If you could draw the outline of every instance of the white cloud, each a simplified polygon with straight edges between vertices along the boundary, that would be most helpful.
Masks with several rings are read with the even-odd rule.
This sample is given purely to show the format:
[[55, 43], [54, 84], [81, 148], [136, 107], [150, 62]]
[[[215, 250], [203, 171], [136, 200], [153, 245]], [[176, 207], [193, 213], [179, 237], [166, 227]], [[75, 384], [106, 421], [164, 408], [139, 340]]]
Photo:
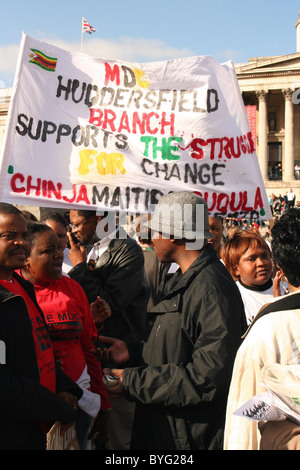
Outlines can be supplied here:
[[[162, 41], [142, 38], [122, 37], [117, 40], [110, 40], [98, 39], [86, 34], [83, 37], [83, 52], [94, 57], [100, 57], [106, 59], [118, 59], [126, 61], [139, 62], [143, 62], [164, 60], [195, 55], [193, 51], [187, 48], [178, 49], [170, 46]], [[0, 45], [0, 87], [4, 85], [11, 86], [15, 71], [19, 49], [19, 45]], [[67, 50], [80, 52], [81, 48], [80, 38], [77, 42], [69, 42], [63, 41], [54, 36], [50, 37], [41, 32], [36, 37], [43, 41]]]
[[8, 45], [4, 46], [0, 46], [0, 70], [5, 72], [9, 72], [14, 71], [18, 54], [19, 49], [19, 45]]
[[228, 49], [228, 50], [221, 51], [215, 54], [215, 58], [220, 62], [225, 62], [230, 60], [234, 62], [234, 63], [239, 62], [242, 60], [244, 55], [243, 54], [241, 51]]
[[[120, 60], [141, 62], [150, 61], [164, 60], [193, 55], [195, 54], [187, 48], [178, 49], [167, 45], [167, 44], [162, 41], [142, 38], [122, 37], [117, 40], [107, 40], [94, 38], [84, 33], [83, 40], [83, 52], [94, 57], [97, 57], [109, 59], [120, 59]], [[60, 40], [56, 38], [48, 39], [44, 37], [43, 40], [64, 49], [80, 52], [81, 48], [81, 44], [80, 41], [73, 43]]]
[[11, 86], [14, 76], [17, 60], [19, 49], [19, 45], [7, 45], [3, 46], [0, 46], [0, 87]]
[[94, 56], [99, 56], [99, 54], [106, 58], [119, 59], [130, 61], [142, 61], [140, 62], [151, 61], [164, 60], [193, 55], [193, 52], [187, 48], [179, 49], [174, 48], [159, 40], [150, 40], [142, 38], [121, 37], [119, 41], [95, 40], [93, 44], [88, 44], [86, 39], [84, 42], [84, 52]]

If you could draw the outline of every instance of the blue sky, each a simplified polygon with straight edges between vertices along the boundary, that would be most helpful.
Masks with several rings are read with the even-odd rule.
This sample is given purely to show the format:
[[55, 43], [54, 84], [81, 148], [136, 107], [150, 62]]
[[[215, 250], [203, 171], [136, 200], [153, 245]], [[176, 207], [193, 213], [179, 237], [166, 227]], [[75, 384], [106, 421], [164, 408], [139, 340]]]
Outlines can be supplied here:
[[220, 63], [231, 59], [234, 63], [247, 62], [250, 57], [289, 54], [296, 53], [296, 37], [295, 24], [297, 20], [300, 6], [300, 1], [290, 0], [284, 2], [280, 0], [253, 0], [246, 2], [239, 0], [149, 0], [112, 0], [108, 1], [94, 0], [52, 0], [46, 3], [40, 0], [0, 0], [1, 10], [0, 47], [0, 87], [12, 86], [22, 31], [37, 39], [42, 40], [66, 49], [80, 51], [81, 43], [81, 20], [82, 16], [98, 30], [92, 35], [84, 34], [84, 52], [92, 56], [138, 62], [162, 60], [193, 55], [213, 55]]

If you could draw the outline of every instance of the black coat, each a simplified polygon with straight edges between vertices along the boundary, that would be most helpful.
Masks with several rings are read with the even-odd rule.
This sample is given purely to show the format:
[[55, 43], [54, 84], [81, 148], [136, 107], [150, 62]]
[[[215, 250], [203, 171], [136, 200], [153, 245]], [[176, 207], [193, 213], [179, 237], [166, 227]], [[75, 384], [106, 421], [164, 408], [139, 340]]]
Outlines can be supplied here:
[[125, 233], [122, 229], [120, 233], [123, 238], [112, 239], [107, 249], [102, 255], [96, 263], [95, 269], [89, 270], [86, 262], [80, 263], [68, 272], [69, 276], [77, 281], [83, 288], [87, 296], [90, 303], [94, 301], [99, 296], [108, 302], [112, 312], [111, 317], [105, 320], [101, 334], [107, 336], [118, 338], [124, 340], [139, 340], [143, 338], [146, 326], [147, 310], [147, 305], [149, 298], [149, 288], [144, 269], [144, 256], [141, 248], [133, 239], [125, 238]]
[[236, 352], [241, 343], [241, 337], [246, 329], [246, 324], [243, 303], [238, 288], [223, 264], [218, 259], [212, 247], [208, 246], [183, 275], [179, 272], [175, 274], [166, 287], [165, 295], [152, 311], [150, 331], [143, 348], [143, 366], [125, 369], [122, 382], [125, 396], [137, 404], [132, 443], [132, 449], [167, 450], [211, 449], [222, 449], [226, 404], [231, 375]]
[[[6, 355], [5, 364], [0, 364], [0, 450], [23, 449], [45, 449], [46, 441], [46, 436], [41, 430], [40, 421], [54, 422], [58, 420], [64, 422], [72, 422], [76, 416], [72, 406], [67, 403], [60, 397], [39, 384], [39, 372], [31, 324], [25, 302], [21, 296], [13, 294], [0, 285], [0, 340], [5, 343]], [[82, 392], [79, 387], [57, 368], [56, 372], [57, 382], [57, 392], [63, 390], [71, 392], [80, 398]], [[24, 287], [38, 308], [35, 297], [34, 289], [31, 283], [14, 274], [15, 279]]]

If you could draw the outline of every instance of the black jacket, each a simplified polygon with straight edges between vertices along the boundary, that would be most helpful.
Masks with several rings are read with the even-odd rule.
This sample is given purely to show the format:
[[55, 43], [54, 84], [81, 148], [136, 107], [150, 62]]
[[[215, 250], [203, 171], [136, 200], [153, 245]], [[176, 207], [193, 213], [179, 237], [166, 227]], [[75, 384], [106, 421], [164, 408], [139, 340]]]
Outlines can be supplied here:
[[246, 324], [243, 303], [238, 288], [223, 264], [218, 259], [213, 249], [209, 244], [185, 273], [177, 272], [167, 284], [164, 296], [151, 312], [150, 332], [143, 344], [143, 366], [125, 369], [122, 384], [126, 398], [136, 402], [136, 412], [133, 432], [132, 449], [167, 450], [211, 449], [222, 450], [226, 404], [231, 375], [236, 352], [241, 343], [241, 337], [246, 329]]
[[[147, 305], [149, 297], [149, 288], [144, 269], [144, 258], [142, 250], [138, 244], [133, 240], [129, 238], [112, 239], [107, 249], [102, 255], [96, 263], [95, 269], [89, 270], [86, 261], [77, 265], [68, 272], [69, 276], [77, 281], [83, 288], [87, 296], [90, 303], [94, 301], [98, 295], [109, 303], [112, 313], [111, 317], [105, 320], [101, 334], [107, 336], [118, 338], [124, 340], [139, 340], [143, 338], [146, 324], [147, 309]], [[120, 231], [122, 238], [126, 236], [124, 231]]]
[[[45, 449], [46, 437], [41, 430], [40, 421], [53, 422], [57, 420], [68, 423], [74, 421], [75, 413], [72, 406], [67, 403], [59, 396], [50, 392], [47, 388], [39, 384], [39, 372], [31, 324], [25, 302], [21, 296], [13, 294], [0, 285], [0, 340], [4, 342], [6, 351], [5, 364], [0, 364], [0, 450]], [[83, 392], [56, 366], [57, 391], [68, 391], [80, 398]], [[38, 308], [35, 297], [34, 289], [31, 283], [14, 274], [14, 278], [24, 287]]]

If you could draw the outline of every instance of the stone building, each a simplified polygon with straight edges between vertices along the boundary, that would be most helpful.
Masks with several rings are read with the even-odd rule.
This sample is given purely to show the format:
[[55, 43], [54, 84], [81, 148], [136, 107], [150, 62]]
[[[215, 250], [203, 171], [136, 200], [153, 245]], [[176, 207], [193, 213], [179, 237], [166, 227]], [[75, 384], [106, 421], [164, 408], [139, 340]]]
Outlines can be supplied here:
[[[296, 47], [296, 52], [286, 55], [266, 57], [251, 57], [247, 63], [235, 64], [235, 68], [240, 88], [246, 109], [266, 190], [268, 195], [274, 194], [282, 196], [292, 188], [296, 196], [297, 201], [300, 201], [300, 172], [297, 168], [300, 162], [300, 18], [300, 13], [295, 25]], [[11, 88], [0, 89], [0, 147], [3, 139], [4, 130], [11, 94]]]
[[268, 194], [284, 195], [291, 187], [300, 201], [300, 171], [296, 169], [300, 164], [300, 34], [300, 12], [296, 25], [296, 52], [291, 54], [278, 56], [250, 58], [248, 63], [234, 65], [240, 88], [247, 111], [250, 126], [254, 140], [264, 183]]
[[4, 135], [7, 116], [10, 100], [11, 96], [12, 88], [0, 88], [0, 149], [2, 144]]

